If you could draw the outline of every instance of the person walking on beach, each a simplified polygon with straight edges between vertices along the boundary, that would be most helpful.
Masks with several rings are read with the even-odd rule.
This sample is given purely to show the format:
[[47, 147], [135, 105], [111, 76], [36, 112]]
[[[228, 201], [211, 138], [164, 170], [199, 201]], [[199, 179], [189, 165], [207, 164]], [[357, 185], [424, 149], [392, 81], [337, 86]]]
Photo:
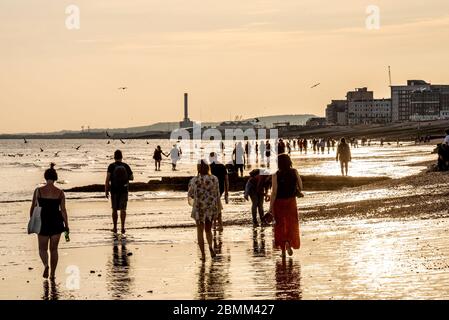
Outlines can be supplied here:
[[264, 141], [262, 140], [260, 143], [260, 147], [259, 152], [260, 150], [260, 156], [262, 165], [266, 164], [265, 163], [265, 156], [266, 146]]
[[281, 249], [283, 258], [285, 258], [286, 252], [291, 256], [293, 253], [293, 249], [300, 249], [299, 221], [296, 197], [302, 197], [302, 181], [296, 169], [293, 168], [291, 158], [285, 154], [278, 155], [278, 171], [272, 177], [272, 190], [270, 204], [270, 211], [274, 217], [275, 224], [274, 227], [274, 246]]
[[255, 143], [255, 148], [256, 162], [258, 165], [259, 161], [259, 145], [257, 141]]
[[153, 158], [155, 161], [155, 171], [160, 171], [161, 159], [162, 161], [162, 155], [167, 156], [162, 150], [160, 146], [158, 145], [154, 151]]
[[445, 132], [446, 135], [442, 143], [443, 144], [447, 145], [448, 147], [449, 145], [449, 130], [448, 128]]
[[129, 165], [123, 162], [123, 156], [121, 150], [116, 150], [114, 155], [115, 162], [108, 166], [105, 184], [105, 195], [108, 199], [111, 192], [111, 199], [112, 213], [113, 227], [112, 232], [117, 234], [118, 211], [120, 211], [121, 227], [121, 233], [126, 234], [125, 223], [129, 189], [129, 181], [134, 180], [133, 173]]
[[[218, 178], [219, 184], [220, 197], [224, 195], [225, 199], [225, 203], [228, 204], [229, 202], [229, 179], [227, 170], [224, 164], [220, 163], [217, 158], [217, 154], [215, 152], [211, 152], [209, 156], [209, 160], [211, 172], [211, 174]], [[217, 216], [217, 217], [214, 221], [214, 226], [217, 231], [222, 231], [223, 229], [222, 215], [222, 211], [220, 211]]]
[[345, 138], [342, 138], [339, 145], [338, 145], [337, 149], [336, 162], [340, 161], [341, 168], [341, 172], [343, 176], [348, 176], [348, 164], [352, 159], [350, 147]]
[[233, 156], [232, 154], [234, 165], [237, 171], [240, 172], [240, 176], [243, 177], [245, 165], [245, 151], [243, 147], [241, 142], [238, 142], [235, 147], [233, 151]]
[[259, 215], [261, 225], [266, 225], [264, 219], [264, 209], [263, 207], [264, 201], [268, 193], [269, 188], [271, 188], [271, 176], [263, 172], [259, 169], [255, 169], [250, 172], [250, 176], [245, 187], [244, 197], [247, 202], [250, 198], [252, 203], [251, 210], [253, 222], [254, 227], [260, 226], [257, 220], [257, 212]]
[[177, 170], [176, 167], [177, 163], [181, 156], [180, 151], [176, 144], [174, 144], [173, 147], [170, 152], [170, 156], [172, 165], [172, 171], [176, 171]]
[[[65, 193], [54, 185], [58, 178], [58, 174], [54, 168], [56, 164], [52, 163], [49, 169], [45, 170], [44, 177], [46, 181], [45, 186], [36, 189], [34, 193], [30, 210], [30, 218], [33, 214], [34, 209], [37, 205], [41, 207], [41, 229], [38, 235], [39, 254], [44, 267], [43, 277], [54, 280], [58, 261], [58, 247], [62, 231], [69, 232], [68, 216], [65, 204]], [[48, 249], [50, 249], [50, 267], [49, 260]]]
[[282, 140], [284, 139], [279, 139], [278, 145], [277, 148], [277, 154], [281, 154], [285, 153], [285, 150], [286, 146], [284, 141]]
[[216, 254], [213, 248], [212, 230], [212, 224], [218, 214], [222, 209], [220, 198], [219, 182], [216, 176], [211, 175], [210, 167], [205, 160], [201, 160], [197, 167], [198, 175], [189, 181], [188, 194], [189, 202], [192, 206], [192, 212], [191, 217], [195, 220], [197, 228], [197, 235], [198, 243], [201, 253], [201, 260], [205, 261], [206, 257], [205, 250], [204, 232], [205, 233], [208, 244], [211, 257], [214, 258]]
[[265, 154], [267, 162], [267, 168], [271, 167], [270, 166], [271, 149], [271, 145], [269, 141], [270, 140], [267, 140], [265, 146]]

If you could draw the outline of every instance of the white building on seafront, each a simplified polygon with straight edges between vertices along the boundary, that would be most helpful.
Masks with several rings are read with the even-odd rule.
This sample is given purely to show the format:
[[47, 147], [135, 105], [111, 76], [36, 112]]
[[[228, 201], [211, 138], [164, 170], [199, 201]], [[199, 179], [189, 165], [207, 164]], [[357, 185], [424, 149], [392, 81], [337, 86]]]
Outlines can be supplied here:
[[373, 99], [369, 100], [353, 101], [348, 101], [348, 125], [371, 124], [385, 124], [391, 122], [392, 117], [391, 100], [389, 99]]

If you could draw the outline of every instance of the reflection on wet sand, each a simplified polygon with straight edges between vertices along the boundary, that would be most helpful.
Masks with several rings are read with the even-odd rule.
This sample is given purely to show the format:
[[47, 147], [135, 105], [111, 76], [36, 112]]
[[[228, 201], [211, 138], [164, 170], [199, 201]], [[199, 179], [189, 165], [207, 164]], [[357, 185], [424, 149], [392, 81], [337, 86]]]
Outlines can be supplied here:
[[301, 275], [301, 268], [299, 263], [290, 258], [289, 257], [287, 262], [286, 259], [277, 260], [276, 265], [275, 273], [276, 285], [276, 293], [275, 298], [281, 300], [302, 300]]
[[229, 294], [226, 293], [227, 288], [230, 284], [229, 276], [230, 258], [229, 252], [223, 255], [222, 248], [223, 243], [222, 238], [222, 232], [214, 233], [214, 249], [217, 255], [214, 259], [201, 263], [198, 273], [198, 287], [196, 299], [204, 300], [215, 299], [220, 300], [229, 298]]
[[254, 227], [253, 232], [253, 255], [256, 257], [265, 257], [266, 255], [265, 240], [265, 232], [264, 228], [259, 229]]
[[42, 299], [45, 300], [58, 300], [59, 298], [59, 293], [57, 284], [53, 281], [49, 280], [44, 280], [43, 283], [43, 294]]
[[123, 242], [120, 247], [115, 243], [113, 247], [112, 261], [109, 261], [108, 265], [107, 280], [107, 284], [108, 290], [111, 294], [113, 298], [120, 299], [130, 295], [131, 291], [132, 278], [129, 276], [130, 270], [130, 261], [127, 250], [126, 246]]

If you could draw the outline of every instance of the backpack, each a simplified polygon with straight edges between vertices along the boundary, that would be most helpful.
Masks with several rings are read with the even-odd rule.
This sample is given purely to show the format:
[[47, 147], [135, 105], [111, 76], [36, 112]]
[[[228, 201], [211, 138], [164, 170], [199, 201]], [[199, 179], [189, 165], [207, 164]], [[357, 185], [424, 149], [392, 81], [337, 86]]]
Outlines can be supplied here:
[[114, 169], [111, 176], [111, 184], [112, 188], [121, 191], [127, 190], [128, 185], [129, 183], [129, 179], [128, 172], [126, 168], [123, 164], [117, 164]]

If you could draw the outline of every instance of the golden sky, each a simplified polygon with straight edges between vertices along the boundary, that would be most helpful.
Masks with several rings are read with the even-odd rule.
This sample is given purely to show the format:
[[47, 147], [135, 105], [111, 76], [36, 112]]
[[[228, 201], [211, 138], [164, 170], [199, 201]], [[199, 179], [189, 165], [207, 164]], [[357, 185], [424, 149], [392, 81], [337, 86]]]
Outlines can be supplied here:
[[[211, 121], [226, 120], [237, 115], [248, 117], [267, 115], [310, 113], [324, 116], [324, 109], [331, 99], [343, 98], [346, 92], [356, 87], [366, 86], [374, 90], [376, 97], [389, 97], [387, 66], [392, 65], [393, 83], [400, 84], [411, 78], [449, 84], [449, 1], [445, 0], [246, 0], [131, 0], [0, 0], [0, 105], [2, 112], [0, 133], [79, 129], [83, 125], [99, 128], [125, 127], [149, 124], [160, 121], [179, 121], [182, 117], [183, 92], [190, 92], [190, 115], [194, 120]], [[67, 16], [65, 9], [70, 3], [80, 7], [80, 30], [67, 30], [65, 23]], [[368, 5], [377, 5], [380, 9], [380, 30], [368, 30], [365, 25]], [[116, 89], [121, 86], [130, 87], [124, 92]], [[309, 88], [319, 81], [321, 86], [314, 89]]]

